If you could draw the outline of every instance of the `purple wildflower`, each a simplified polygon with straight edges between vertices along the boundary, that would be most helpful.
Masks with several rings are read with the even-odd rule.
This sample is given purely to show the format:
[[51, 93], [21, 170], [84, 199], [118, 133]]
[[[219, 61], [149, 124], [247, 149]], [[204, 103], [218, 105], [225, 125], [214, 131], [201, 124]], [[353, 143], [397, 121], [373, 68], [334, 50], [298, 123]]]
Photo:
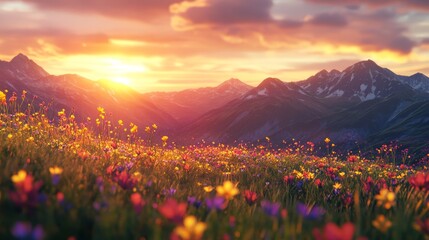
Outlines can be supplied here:
[[199, 208], [201, 205], [201, 201], [197, 200], [198, 199], [194, 196], [189, 196], [187, 199], [189, 205], [193, 205], [194, 207]]
[[208, 208], [208, 209], [212, 210], [216, 210], [219, 211], [225, 209], [227, 205], [225, 198], [218, 196], [216, 196], [212, 198], [207, 198], [206, 201], [205, 201]]
[[280, 205], [279, 203], [273, 203], [267, 200], [263, 200], [261, 203], [261, 206], [263, 210], [265, 213], [266, 214], [273, 217], [277, 217], [279, 215]]
[[298, 213], [306, 219], [313, 220], [318, 219], [325, 214], [325, 210], [323, 208], [316, 206], [310, 207], [302, 203], [298, 203], [297, 205], [297, 209]]
[[17, 222], [12, 228], [11, 232], [14, 237], [18, 239], [25, 239], [40, 240], [44, 238], [44, 233], [43, 228], [39, 225], [33, 228], [30, 223], [24, 222]]

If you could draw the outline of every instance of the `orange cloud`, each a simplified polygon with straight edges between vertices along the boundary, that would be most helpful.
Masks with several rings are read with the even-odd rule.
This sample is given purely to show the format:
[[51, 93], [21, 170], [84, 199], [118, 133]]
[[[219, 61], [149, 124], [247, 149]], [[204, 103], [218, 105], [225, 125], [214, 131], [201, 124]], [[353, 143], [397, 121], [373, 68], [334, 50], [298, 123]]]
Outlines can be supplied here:
[[[119, 0], [121, 1], [113, 0], [93, 0], [95, 1], [79, 0], [24, 0], [25, 3], [29, 3], [41, 9], [54, 10], [59, 10], [78, 13], [83, 13], [98, 14], [109, 17], [117, 18], [132, 19], [142, 21], [152, 21], [156, 18], [164, 17], [168, 12], [169, 6], [180, 1], [181, 0]], [[6, 0], [1, 0], [1, 2]]]

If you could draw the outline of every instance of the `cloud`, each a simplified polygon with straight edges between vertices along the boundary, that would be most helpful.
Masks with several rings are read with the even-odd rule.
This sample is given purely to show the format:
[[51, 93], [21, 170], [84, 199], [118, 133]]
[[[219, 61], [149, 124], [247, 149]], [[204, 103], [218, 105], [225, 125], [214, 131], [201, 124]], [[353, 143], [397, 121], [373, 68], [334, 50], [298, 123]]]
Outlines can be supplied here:
[[267, 22], [271, 20], [270, 10], [273, 5], [272, 0], [207, 0], [206, 6], [190, 8], [181, 16], [195, 23], [225, 24]]
[[322, 14], [315, 15], [315, 16], [311, 18], [309, 22], [316, 25], [328, 26], [339, 27], [343, 27], [347, 25], [348, 23], [346, 17], [338, 13], [320, 13]]
[[305, 0], [308, 2], [319, 4], [336, 5], [355, 6], [366, 5], [374, 7], [387, 7], [396, 6], [414, 9], [415, 10], [424, 11], [428, 11], [429, 9], [429, 1], [425, 0]]
[[421, 44], [424, 45], [429, 45], [429, 38], [425, 38], [421, 40]]
[[[400, 54], [409, 54], [417, 43], [407, 36], [408, 29], [396, 20], [401, 16], [393, 9], [376, 9], [363, 11], [358, 8], [346, 8], [336, 11], [317, 12], [301, 18], [291, 18], [286, 15], [274, 18], [270, 14], [273, 2], [266, 0], [252, 0], [254, 5], [250, 6], [248, 0], [213, 0], [203, 6], [191, 7], [185, 11], [177, 14], [189, 25], [186, 29], [193, 29], [192, 25], [199, 26], [203, 23], [209, 30], [219, 32], [223, 39], [231, 44], [252, 45], [256, 42], [264, 48], [283, 48], [294, 47], [301, 42], [329, 44], [335, 46], [355, 46], [364, 51], [391, 51]], [[226, 10], [225, 15], [221, 14], [226, 8], [231, 10]], [[347, 6], [351, 6], [353, 2], [349, 2]], [[236, 29], [231, 33], [230, 28]]]
[[[41, 9], [54, 10], [59, 10], [78, 13], [80, 14], [84, 13], [89, 14], [98, 14], [109, 17], [117, 18], [130, 19], [142, 21], [152, 21], [157, 18], [169, 16], [169, 6], [174, 3], [180, 2], [180, 0], [23, 0], [23, 1]], [[4, 0], [0, 0], [0, 2], [7, 2]]]

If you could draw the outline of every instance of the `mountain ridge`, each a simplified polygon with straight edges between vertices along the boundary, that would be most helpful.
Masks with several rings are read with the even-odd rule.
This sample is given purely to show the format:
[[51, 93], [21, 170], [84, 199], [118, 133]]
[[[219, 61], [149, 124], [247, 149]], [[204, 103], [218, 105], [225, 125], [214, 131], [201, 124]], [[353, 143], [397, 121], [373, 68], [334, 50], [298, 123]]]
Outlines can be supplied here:
[[281, 143], [284, 139], [295, 138], [312, 141], [322, 141], [325, 137], [349, 147], [357, 141], [378, 144], [383, 140], [388, 141], [399, 139], [411, 145], [429, 141], [429, 133], [423, 126], [429, 119], [429, 111], [425, 108], [429, 101], [429, 78], [420, 72], [409, 76], [399, 75], [388, 69], [381, 67], [371, 60], [358, 62], [341, 71], [324, 69], [304, 80], [296, 82], [284, 82], [278, 78], [268, 77], [254, 88], [234, 77], [215, 86], [171, 92], [138, 93], [128, 86], [111, 85], [111, 81], [93, 81], [75, 74], [51, 75], [24, 54], [19, 54], [9, 62], [0, 61], [0, 88], [17, 92], [28, 91], [29, 95], [38, 95], [38, 102], [53, 102], [53, 112], [63, 108], [76, 111], [77, 117], [89, 116], [93, 118], [97, 117], [96, 107], [103, 106], [115, 116], [112, 120], [122, 119], [143, 126], [148, 126], [154, 123], [165, 128], [165, 133], [180, 143], [194, 143], [203, 139], [222, 143], [253, 142], [270, 137], [274, 143]]

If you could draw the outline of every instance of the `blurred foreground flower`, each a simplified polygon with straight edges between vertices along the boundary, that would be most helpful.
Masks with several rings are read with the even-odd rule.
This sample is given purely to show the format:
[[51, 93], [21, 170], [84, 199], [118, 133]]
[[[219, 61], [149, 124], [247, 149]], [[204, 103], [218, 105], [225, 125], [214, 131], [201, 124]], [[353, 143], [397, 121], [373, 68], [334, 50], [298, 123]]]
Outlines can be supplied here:
[[232, 200], [235, 195], [239, 194], [239, 191], [237, 187], [236, 186], [237, 184], [234, 185], [231, 181], [225, 181], [222, 186], [218, 186], [216, 187], [217, 195], [221, 196], [228, 200]]
[[133, 206], [134, 210], [136, 213], [140, 213], [142, 209], [145, 204], [145, 202], [142, 197], [139, 193], [134, 193], [130, 196], [130, 200]]
[[59, 167], [55, 166], [56, 167], [51, 167], [49, 168], [49, 172], [50, 172], [53, 185], [57, 185], [59, 182], [61, 175], [63, 171], [63, 169]]
[[391, 207], [395, 205], [395, 193], [385, 188], [383, 189], [381, 189], [379, 194], [375, 196], [376, 201], [377, 199], [377, 204], [378, 206], [382, 206], [386, 209], [390, 209]]
[[354, 235], [355, 229], [355, 228], [354, 224], [350, 223], [346, 223], [341, 226], [341, 227], [336, 225], [335, 223], [328, 223], [324, 226], [323, 230], [319, 229], [313, 229], [313, 235], [316, 240], [352, 240]]
[[384, 233], [386, 233], [388, 229], [392, 226], [392, 222], [383, 215], [378, 215], [376, 219], [372, 221], [372, 224], [375, 228]]
[[19, 206], [25, 207], [34, 207], [38, 204], [39, 198], [39, 190], [42, 186], [42, 182], [35, 182], [32, 176], [27, 174], [26, 170], [20, 170], [19, 172], [11, 177], [12, 182], [13, 182], [15, 187], [15, 191], [10, 191], [9, 196], [12, 202]]
[[218, 196], [216, 196], [212, 198], [207, 198], [205, 202], [206, 202], [207, 208], [210, 210], [216, 210], [218, 211], [223, 210], [227, 207], [228, 203], [228, 202], [224, 197]]
[[12, 228], [11, 232], [12, 234], [16, 239], [25, 240], [29, 239], [34, 240], [40, 240], [44, 238], [44, 233], [43, 228], [39, 225], [33, 228], [30, 223], [24, 222], [17, 222]]
[[194, 216], [187, 216], [184, 220], [182, 226], [179, 226], [174, 229], [174, 233], [181, 239], [186, 240], [196, 240], [201, 239], [207, 227], [206, 223], [202, 222], [198, 222], [197, 218]]
[[429, 173], [417, 173], [409, 178], [409, 183], [415, 188], [420, 190], [429, 191]]
[[27, 177], [27, 172], [24, 170], [19, 170], [19, 172], [11, 177], [12, 182], [15, 184], [19, 184], [23, 182], [24, 182]]
[[201, 206], [202, 202], [198, 200], [195, 196], [188, 196], [187, 200], [189, 205], [191, 205], [197, 208], [199, 208]]
[[429, 217], [428, 219], [422, 220], [420, 219], [415, 222], [414, 227], [416, 230], [422, 233], [423, 233], [426, 238], [429, 238]]
[[167, 219], [176, 223], [180, 223], [183, 219], [186, 213], [187, 208], [187, 204], [185, 203], [180, 203], [178, 202], [174, 199], [167, 199], [167, 200], [157, 208], [161, 215], [162, 215]]
[[325, 210], [323, 208], [316, 206], [308, 206], [302, 203], [298, 203], [297, 205], [297, 209], [298, 213], [306, 219], [318, 219], [325, 214]]
[[273, 217], [277, 217], [279, 215], [280, 205], [279, 203], [273, 203], [269, 201], [265, 200], [261, 202], [261, 206], [265, 214], [266, 214]]

